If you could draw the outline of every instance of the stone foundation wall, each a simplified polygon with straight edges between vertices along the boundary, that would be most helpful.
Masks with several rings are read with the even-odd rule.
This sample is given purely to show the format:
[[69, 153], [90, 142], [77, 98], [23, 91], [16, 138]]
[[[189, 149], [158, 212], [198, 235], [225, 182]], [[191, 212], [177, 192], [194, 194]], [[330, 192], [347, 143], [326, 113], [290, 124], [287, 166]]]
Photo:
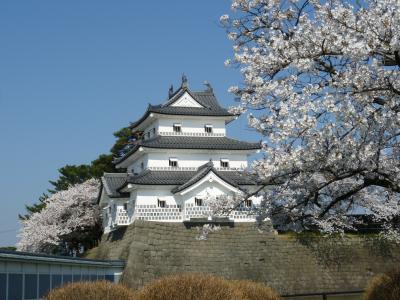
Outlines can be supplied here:
[[239, 223], [231, 227], [227, 226], [209, 234], [206, 240], [198, 240], [202, 232], [201, 227], [186, 227], [181, 223], [162, 223], [137, 221], [129, 226], [104, 235], [99, 246], [90, 253], [91, 258], [106, 259], [122, 259], [127, 261], [122, 280], [133, 288], [137, 288], [157, 278], [167, 274], [185, 272], [200, 272], [213, 273], [231, 279], [248, 279], [262, 282], [272, 287], [282, 294], [286, 294], [354, 290], [362, 290], [373, 275], [389, 270], [399, 265], [400, 248], [381, 241], [375, 237], [359, 235], [327, 238], [307, 235], [276, 235], [268, 228], [259, 228], [253, 223]]

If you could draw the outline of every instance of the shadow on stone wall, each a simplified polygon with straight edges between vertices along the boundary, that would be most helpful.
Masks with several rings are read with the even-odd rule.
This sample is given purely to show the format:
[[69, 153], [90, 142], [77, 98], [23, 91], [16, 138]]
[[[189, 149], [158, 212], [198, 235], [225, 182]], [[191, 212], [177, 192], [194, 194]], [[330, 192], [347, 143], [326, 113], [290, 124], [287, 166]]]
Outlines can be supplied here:
[[377, 234], [355, 234], [333, 235], [324, 235], [306, 232], [306, 233], [291, 234], [294, 236], [297, 242], [306, 247], [314, 254], [319, 264], [327, 268], [336, 267], [338, 268], [343, 265], [351, 264], [356, 260], [361, 259], [364, 257], [378, 257], [386, 261], [389, 260], [397, 264], [400, 262], [398, 255], [397, 257], [399, 247], [387, 240], [386, 240]]
[[186, 227], [181, 223], [164, 223], [135, 221], [135, 223], [104, 236], [99, 246], [90, 253], [90, 258], [107, 259], [126, 259], [126, 266], [123, 276], [123, 282], [134, 288], [138, 288], [150, 281], [167, 274], [185, 272], [200, 272], [217, 274], [230, 279], [247, 279], [262, 282], [276, 289], [279, 293], [284, 294], [354, 290], [362, 290], [373, 275], [392, 269], [398, 261], [400, 249], [390, 244], [385, 245], [374, 238], [365, 236], [335, 237], [328, 237], [287, 234], [280, 235], [274, 234], [268, 227], [260, 228], [253, 223], [237, 223], [232, 227], [227, 226], [209, 234], [206, 241], [196, 239], [199, 233], [197, 226]]

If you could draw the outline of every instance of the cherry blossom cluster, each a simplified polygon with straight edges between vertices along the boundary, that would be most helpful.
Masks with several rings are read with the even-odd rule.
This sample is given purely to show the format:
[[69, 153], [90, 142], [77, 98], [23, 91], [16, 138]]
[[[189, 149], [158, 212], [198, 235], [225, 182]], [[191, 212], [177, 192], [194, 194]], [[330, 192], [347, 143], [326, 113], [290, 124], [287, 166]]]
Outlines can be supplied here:
[[357, 214], [367, 214], [376, 221], [384, 222], [393, 237], [395, 232], [400, 242], [400, 235], [394, 221], [399, 216], [400, 166], [400, 6], [399, 0], [360, 1], [334, 0], [328, 1], [234, 0], [232, 4], [233, 15], [222, 15], [220, 20], [227, 29], [229, 38], [233, 43], [234, 56], [225, 64], [239, 66], [243, 77], [243, 84], [229, 88], [241, 102], [231, 111], [248, 114], [249, 124], [264, 136], [264, 158], [254, 162], [254, 172], [267, 188], [262, 191], [264, 207], [279, 224], [297, 229], [316, 228], [329, 232], [335, 232], [353, 228], [360, 219]]
[[18, 250], [32, 252], [45, 252], [50, 253], [60, 245], [68, 235], [97, 226], [100, 222], [100, 211], [96, 202], [99, 189], [99, 180], [91, 179], [83, 183], [75, 185], [64, 191], [57, 192], [46, 200], [46, 207], [40, 212], [34, 213], [29, 219], [22, 221], [22, 228], [19, 234], [19, 242], [17, 246]]

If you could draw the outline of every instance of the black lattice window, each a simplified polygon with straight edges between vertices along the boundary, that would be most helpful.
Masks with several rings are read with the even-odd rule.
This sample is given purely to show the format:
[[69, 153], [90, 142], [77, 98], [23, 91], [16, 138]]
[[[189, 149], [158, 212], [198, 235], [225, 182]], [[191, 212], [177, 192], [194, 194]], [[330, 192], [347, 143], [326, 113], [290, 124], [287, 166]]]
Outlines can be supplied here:
[[178, 167], [178, 160], [175, 158], [170, 158], [169, 161], [169, 166], [172, 167]]
[[213, 126], [209, 124], [206, 124], [204, 128], [206, 133], [212, 133], [213, 129]]
[[173, 124], [173, 131], [176, 132], [180, 133], [181, 131], [181, 124], [180, 123], [177, 123]]
[[161, 199], [158, 199], [158, 207], [163, 208], [167, 207], [166, 206], [166, 201]]
[[247, 200], [244, 201], [244, 206], [247, 207], [252, 207], [253, 203], [252, 200], [247, 199]]
[[221, 158], [220, 163], [221, 168], [229, 168], [229, 160], [227, 159], [222, 159]]
[[195, 205], [198, 206], [202, 206], [203, 204], [203, 199], [199, 198], [195, 198]]

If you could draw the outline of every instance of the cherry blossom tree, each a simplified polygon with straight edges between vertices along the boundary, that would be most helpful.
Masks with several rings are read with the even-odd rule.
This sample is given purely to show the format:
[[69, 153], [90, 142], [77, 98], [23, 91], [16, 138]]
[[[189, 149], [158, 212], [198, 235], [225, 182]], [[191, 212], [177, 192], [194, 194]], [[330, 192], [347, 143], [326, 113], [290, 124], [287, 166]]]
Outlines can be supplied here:
[[237, 97], [239, 104], [231, 111], [248, 114], [249, 124], [264, 136], [264, 158], [255, 162], [253, 170], [263, 188], [258, 194], [263, 195], [262, 210], [284, 228], [304, 229], [316, 227], [328, 232], [341, 231], [354, 225], [354, 214], [362, 212], [385, 224], [389, 235], [400, 240], [400, 235], [394, 221], [400, 210], [400, 159], [400, 2], [396, 0], [354, 1], [341, 0], [321, 1], [234, 0], [232, 4], [233, 15], [223, 15], [220, 20], [227, 29], [229, 38], [233, 43], [234, 56], [225, 64], [239, 67], [243, 77], [243, 84], [229, 88]]
[[17, 246], [18, 250], [33, 252], [58, 253], [66, 253], [71, 254], [72, 251], [78, 251], [80, 247], [86, 245], [88, 239], [96, 239], [101, 233], [101, 228], [100, 211], [96, 203], [97, 197], [99, 190], [99, 182], [95, 179], [91, 179], [83, 183], [74, 185], [65, 190], [57, 192], [47, 199], [45, 208], [39, 212], [33, 213], [28, 220], [22, 220], [22, 228], [19, 235], [20, 240]]

